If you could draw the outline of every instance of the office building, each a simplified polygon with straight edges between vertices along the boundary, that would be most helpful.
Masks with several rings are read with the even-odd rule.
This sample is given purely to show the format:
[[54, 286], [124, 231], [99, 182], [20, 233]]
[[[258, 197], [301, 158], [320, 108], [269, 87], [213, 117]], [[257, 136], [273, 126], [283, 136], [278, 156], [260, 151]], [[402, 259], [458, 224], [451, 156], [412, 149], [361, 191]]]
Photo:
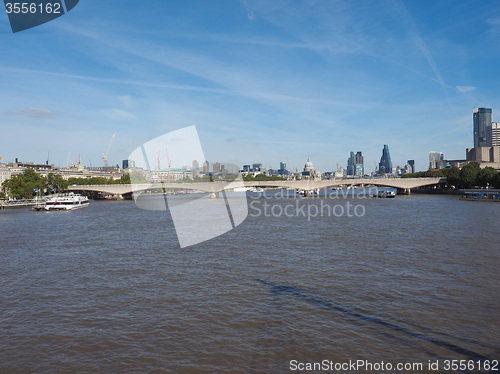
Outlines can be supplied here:
[[350, 155], [350, 156], [347, 162], [347, 175], [353, 176], [355, 175], [360, 177], [364, 175], [364, 162], [363, 158], [362, 153], [363, 152], [359, 151], [355, 154], [351, 150]]
[[209, 166], [210, 166], [208, 161], [205, 161], [203, 165], [203, 173], [207, 175], [209, 174]]
[[213, 164], [213, 172], [214, 174], [218, 174], [221, 173], [221, 164], [218, 162], [217, 162]]
[[277, 170], [278, 175], [285, 176], [289, 175], [290, 173], [286, 168], [286, 163], [282, 162], [280, 162], [280, 167], [278, 171]]
[[134, 167], [135, 165], [133, 160], [122, 160], [122, 169], [129, 169]]
[[500, 149], [497, 145], [493, 147], [486, 147], [468, 148], [466, 151], [466, 160], [470, 162], [473, 161], [479, 163], [482, 168], [488, 166], [492, 167], [496, 169], [500, 169]]
[[198, 176], [200, 174], [200, 170], [198, 161], [197, 160], [193, 160], [192, 165], [192, 172], [193, 176]]
[[347, 175], [350, 176], [354, 175], [355, 161], [355, 156], [353, 150], [352, 152], [351, 150], [350, 155], [347, 161]]
[[410, 173], [414, 173], [416, 172], [415, 167], [415, 161], [413, 160], [408, 160], [407, 163], [407, 172]]
[[491, 137], [492, 129], [492, 108], [473, 108], [473, 134], [474, 148], [483, 147], [488, 147], [492, 146], [492, 141]]
[[491, 146], [500, 146], [500, 122], [494, 122], [492, 123], [491, 138]]
[[443, 168], [444, 154], [445, 153], [435, 151], [431, 151], [430, 153], [429, 151], [429, 170], [438, 170]]
[[263, 166], [262, 163], [254, 163], [252, 166], [252, 171], [257, 172], [262, 171]]
[[392, 173], [392, 164], [389, 151], [388, 145], [384, 145], [381, 158], [379, 165], [379, 174], [385, 174]]

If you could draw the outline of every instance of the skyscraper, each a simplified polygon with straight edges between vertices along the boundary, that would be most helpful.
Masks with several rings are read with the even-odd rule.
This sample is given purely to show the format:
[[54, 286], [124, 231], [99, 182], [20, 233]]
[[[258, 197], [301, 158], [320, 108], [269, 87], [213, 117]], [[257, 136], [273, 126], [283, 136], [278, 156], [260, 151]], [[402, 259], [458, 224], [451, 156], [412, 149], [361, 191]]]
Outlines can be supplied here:
[[199, 164], [197, 160], [193, 160], [192, 165], [192, 172], [193, 176], [198, 176], [200, 171]]
[[408, 172], [410, 173], [414, 173], [416, 172], [415, 167], [415, 161], [413, 160], [408, 160], [407, 163], [411, 169], [412, 170]]
[[500, 122], [494, 122], [492, 123], [491, 140], [491, 146], [500, 146]]
[[213, 173], [216, 174], [221, 173], [221, 164], [218, 162], [217, 162], [213, 164]]
[[207, 161], [206, 160], [203, 164], [203, 173], [205, 174], [209, 174], [209, 162]]
[[381, 158], [379, 165], [379, 174], [393, 173], [392, 172], [392, 164], [389, 151], [388, 145], [384, 145]]
[[359, 176], [363, 176], [364, 174], [364, 159], [361, 151], [359, 151], [356, 153], [355, 160], [355, 175]]
[[280, 167], [278, 171], [278, 175], [289, 175], [289, 171], [286, 168], [286, 163], [282, 162], [280, 162]]
[[491, 137], [492, 129], [492, 108], [473, 108], [473, 132], [474, 148], [491, 146], [492, 141]]
[[347, 175], [351, 175], [362, 176], [364, 175], [364, 165], [362, 153], [363, 152], [359, 151], [355, 154], [355, 153], [351, 151], [350, 154], [349, 158], [347, 162]]
[[440, 152], [433, 151], [429, 152], [429, 170], [436, 169], [441, 169], [442, 167], [442, 162], [440, 162], [444, 160], [444, 153]]
[[355, 156], [353, 150], [352, 152], [351, 150], [350, 155], [347, 161], [347, 175], [354, 175], [355, 169]]

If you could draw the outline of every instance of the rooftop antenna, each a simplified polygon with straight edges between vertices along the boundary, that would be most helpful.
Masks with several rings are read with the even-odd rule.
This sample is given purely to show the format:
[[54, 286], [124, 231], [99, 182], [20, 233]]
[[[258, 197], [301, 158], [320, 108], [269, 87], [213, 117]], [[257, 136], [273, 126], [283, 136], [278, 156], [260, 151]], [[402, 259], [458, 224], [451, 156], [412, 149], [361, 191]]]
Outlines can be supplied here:
[[107, 167], [108, 165], [108, 155], [114, 139], [116, 135], [116, 130], [113, 135], [109, 144], [109, 147], [107, 144], [106, 147], [105, 153], [102, 154], [102, 158], [104, 162], [104, 166]]

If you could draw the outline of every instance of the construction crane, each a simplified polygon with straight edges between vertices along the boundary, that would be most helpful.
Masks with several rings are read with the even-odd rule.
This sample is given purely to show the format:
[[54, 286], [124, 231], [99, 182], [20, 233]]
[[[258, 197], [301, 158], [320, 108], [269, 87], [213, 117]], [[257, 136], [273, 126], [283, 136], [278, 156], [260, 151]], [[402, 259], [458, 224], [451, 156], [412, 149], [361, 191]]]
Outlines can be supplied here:
[[105, 153], [102, 154], [102, 158], [104, 162], [104, 166], [107, 167], [108, 165], [108, 155], [114, 139], [116, 135], [116, 130], [113, 135], [109, 144], [109, 147], [107, 144], [106, 147]]
[[171, 161], [169, 157], [168, 150], [169, 149], [165, 148], [165, 153], [162, 157], [161, 152], [162, 151], [158, 151], [157, 162], [157, 166], [156, 170], [161, 170], [161, 160], [166, 157], [167, 159], [168, 164], [168, 168], [171, 168]]

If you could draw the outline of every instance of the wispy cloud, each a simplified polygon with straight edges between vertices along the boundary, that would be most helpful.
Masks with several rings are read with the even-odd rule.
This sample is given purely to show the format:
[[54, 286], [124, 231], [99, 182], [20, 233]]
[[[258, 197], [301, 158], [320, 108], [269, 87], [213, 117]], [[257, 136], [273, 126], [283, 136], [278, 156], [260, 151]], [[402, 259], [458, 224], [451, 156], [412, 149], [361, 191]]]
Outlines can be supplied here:
[[16, 111], [9, 111], [10, 114], [18, 115], [33, 118], [49, 118], [53, 116], [55, 114], [51, 111], [46, 109], [40, 108], [21, 108], [20, 110]]
[[135, 101], [134, 100], [131, 96], [127, 95], [123, 95], [118, 97], [119, 100], [125, 108], [129, 109], [133, 107], [135, 105]]
[[500, 33], [500, 17], [496, 18], [492, 18], [485, 20], [486, 24], [490, 25], [490, 32], [496, 33]]
[[247, 18], [252, 21], [255, 19], [255, 16], [253, 12], [250, 8], [246, 0], [243, 1], [243, 2], [245, 9], [247, 13]]
[[476, 87], [474, 86], [456, 86], [456, 89], [461, 93], [466, 93], [471, 92], [476, 90]]

